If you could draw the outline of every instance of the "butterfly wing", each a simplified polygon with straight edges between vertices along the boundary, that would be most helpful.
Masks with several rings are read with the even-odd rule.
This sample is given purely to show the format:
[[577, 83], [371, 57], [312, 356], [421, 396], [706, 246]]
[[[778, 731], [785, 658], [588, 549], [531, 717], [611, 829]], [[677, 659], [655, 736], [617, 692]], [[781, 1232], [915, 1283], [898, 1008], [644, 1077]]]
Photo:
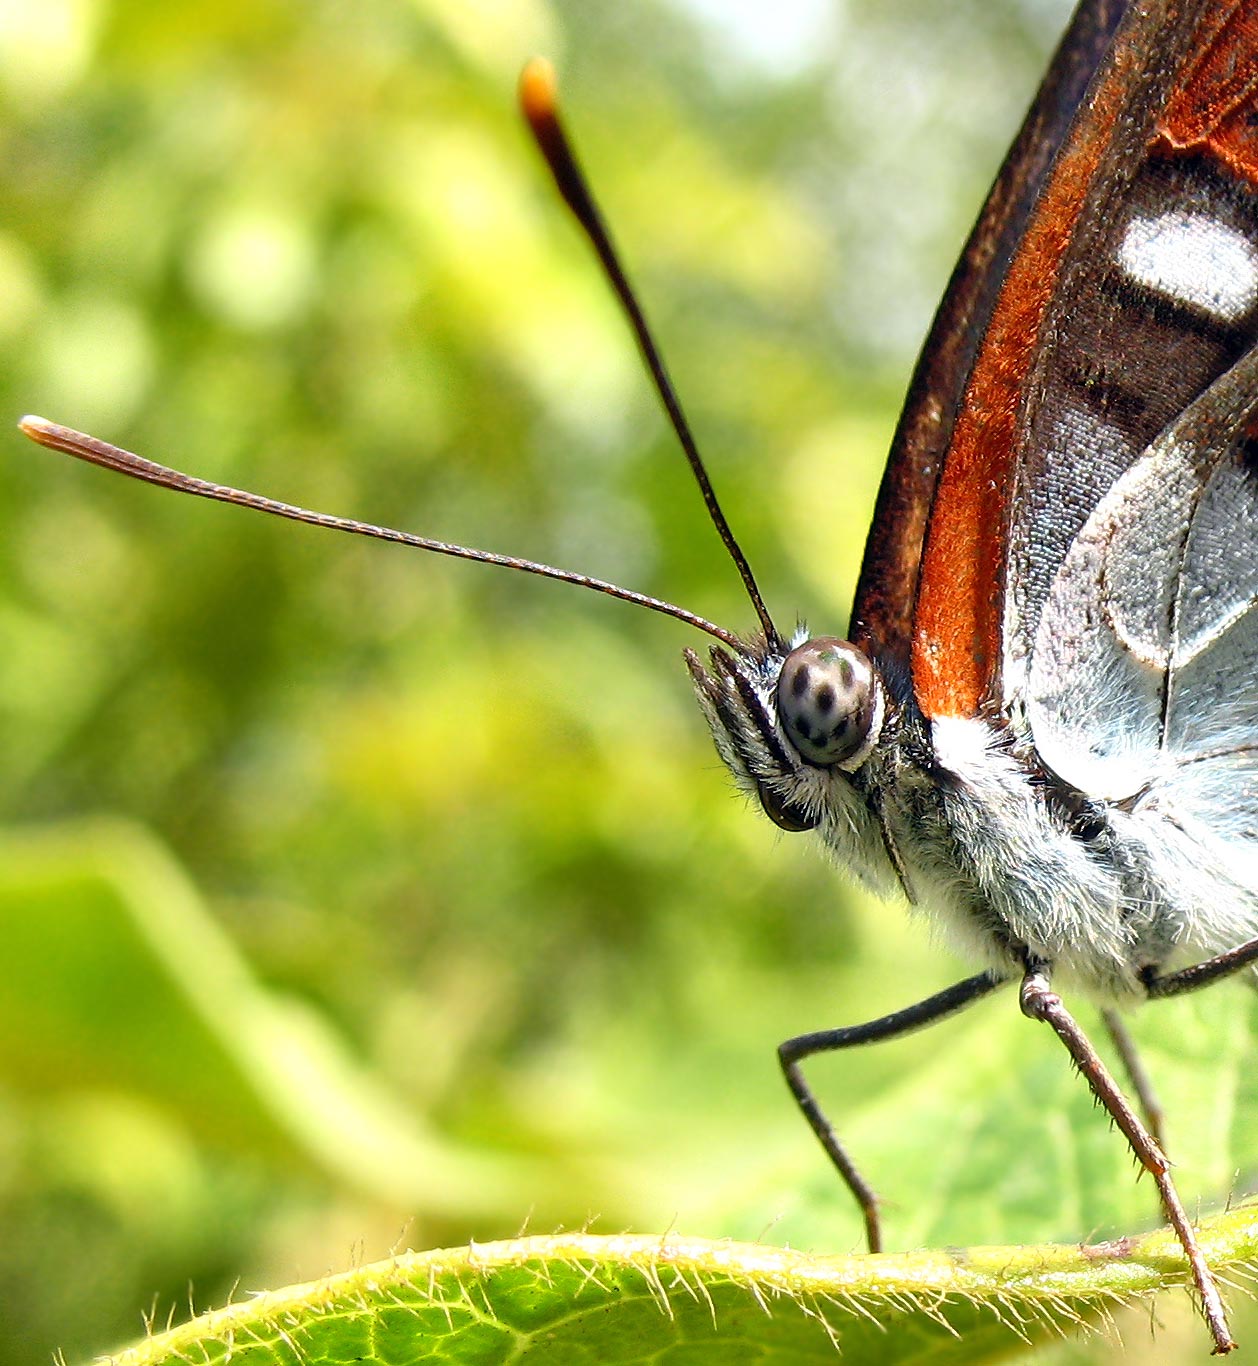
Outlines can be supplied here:
[[[951, 343], [931, 335], [889, 463], [854, 612], [866, 639], [883, 660], [910, 665], [915, 698], [927, 717], [1014, 712], [1025, 699], [1032, 656], [1048, 597], [1073, 543], [1101, 501], [1158, 436], [1252, 347], [1258, 332], [1258, 141], [1252, 137], [1258, 81], [1258, 2], [1141, 0], [1127, 8], [1084, 1], [975, 231], [936, 324], [962, 334]], [[1040, 152], [1034, 139], [1056, 138]]]
[[1258, 2], [1188, 5], [1180, 15], [1140, 12], [1130, 30], [1136, 51], [1158, 52], [1160, 63], [1145, 63], [1137, 103], [1102, 159], [1096, 199], [1069, 248], [1022, 414], [1004, 583], [1001, 701], [1007, 709], [1023, 701], [1038, 755], [1052, 773], [1089, 797], [1104, 798], [1183, 918], [1183, 940], [1211, 952], [1231, 947], [1253, 934], [1252, 888], [1258, 884], [1258, 505], [1258, 137]]
[[[1099, 162], [1090, 201], [1062, 256], [1060, 283], [1046, 311], [1016, 431], [1004, 577], [1003, 638], [997, 694], [1006, 706], [1021, 695], [1052, 587], [1087, 520], [1163, 432], [1167, 441], [1194, 403], [1253, 347], [1258, 336], [1258, 143], [1238, 144], [1235, 133], [1248, 134], [1258, 113], [1258, 3], [1194, 4], [1177, 13], [1139, 12], [1130, 30], [1132, 56], [1143, 54], [1134, 103], [1117, 125]], [[1188, 422], [1195, 441], [1230, 439], [1226, 385], [1204, 408], [1213, 426], [1199, 416]], [[1217, 464], [1206, 457], [1192, 462], [1192, 481], [1199, 490]], [[1170, 618], [1175, 595], [1168, 593], [1158, 610]]]
[[956, 266], [919, 358], [885, 469], [856, 594], [849, 636], [894, 673], [908, 677], [914, 613], [928, 517], [970, 373], [989, 326], [1001, 289], [1051, 165], [1126, 7], [1126, 0], [1092, 0], [1079, 7]]
[[1026, 712], [1039, 756], [1050, 771], [1090, 797], [1106, 799], [1122, 836], [1139, 849], [1155, 885], [1168, 890], [1181, 915], [1183, 941], [1211, 953], [1233, 947], [1254, 934], [1253, 889], [1258, 883], [1258, 691], [1254, 677], [1258, 640], [1258, 346], [1247, 353], [1159, 436], [1103, 497], [1071, 544], [1045, 602], [1031, 660]]
[[[1258, 750], [1258, 692], [1253, 678], [1258, 642], [1258, 473], [1251, 430], [1258, 415], [1258, 349], [1250, 351], [1165, 430], [1105, 494], [1074, 539], [1044, 604], [1030, 666], [1027, 711], [1039, 755], [1051, 770], [1080, 790], [1115, 802], [1130, 801], [1167, 779], [1178, 766], [1208, 769], [1214, 763]], [[1225, 805], [1254, 798], [1237, 789]]]
[[[891, 612], [878, 595], [889, 584], [915, 582], [909, 651], [913, 696], [927, 718], [1005, 717], [1030, 740], [1045, 770], [1086, 798], [1107, 801], [1117, 837], [1181, 916], [1180, 941], [1219, 949], [1252, 934], [1251, 888], [1258, 883], [1258, 607], [1258, 349], [1258, 0], [1136, 0], [1122, 17], [1095, 68], [1046, 169], [1020, 182], [1033, 201], [1008, 226], [1021, 232], [1006, 264], [994, 258], [987, 280], [967, 284], [945, 310], [971, 305], [969, 356], [924, 385], [901, 431], [926, 431], [936, 443], [897, 447], [884, 489], [884, 511], [907, 492], [918, 519], [870, 554], [857, 611], [890, 638], [892, 659], [902, 659], [905, 606], [897, 588]], [[1071, 32], [1099, 36], [1112, 12], [1085, 3]], [[878, 578], [879, 556], [892, 570]]]

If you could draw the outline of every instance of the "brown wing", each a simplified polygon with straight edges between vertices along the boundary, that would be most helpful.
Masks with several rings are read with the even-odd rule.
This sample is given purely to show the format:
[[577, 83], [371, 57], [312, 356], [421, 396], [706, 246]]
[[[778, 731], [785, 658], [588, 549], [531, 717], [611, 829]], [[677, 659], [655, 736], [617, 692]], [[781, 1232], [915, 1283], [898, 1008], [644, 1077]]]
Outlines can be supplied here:
[[1126, 0], [1084, 0], [1077, 10], [1023, 126], [1002, 167], [956, 267], [917, 364], [884, 473], [854, 603], [850, 637], [908, 677], [912, 624], [928, 516], [967, 381], [1002, 285], [1052, 161], [1126, 7]]
[[[1033, 367], [1014, 431], [1014, 477], [1005, 549], [1002, 657], [987, 690], [1002, 703], [1022, 695], [1045, 604], [1071, 546], [1098, 504], [1153, 443], [1258, 341], [1258, 65], [1258, 0], [1198, 0], [1193, 4], [1147, 6], [1118, 50], [1118, 65], [1131, 67], [1130, 96], [1102, 156], [1039, 330]], [[918, 619], [920, 633], [929, 582], [929, 544]]]
[[[1258, 151], [1249, 135], [1258, 112], [1258, 0], [1139, 0], [1128, 9], [1103, 55], [1045, 173], [1025, 185], [1033, 201], [1018, 223], [1017, 239], [994, 287], [986, 281], [987, 312], [969, 323], [973, 333], [938, 475], [917, 483], [929, 499], [913, 608], [911, 668], [916, 699], [927, 715], [970, 715], [985, 707], [1005, 708], [1025, 691], [1026, 672], [1044, 603], [1071, 544], [1103, 496], [1161, 433], [1258, 338]], [[924, 457], [897, 451], [893, 465], [938, 466], [934, 448]], [[1062, 50], [1070, 58], [1074, 29]], [[1085, 8], [1075, 22], [1096, 18]]]

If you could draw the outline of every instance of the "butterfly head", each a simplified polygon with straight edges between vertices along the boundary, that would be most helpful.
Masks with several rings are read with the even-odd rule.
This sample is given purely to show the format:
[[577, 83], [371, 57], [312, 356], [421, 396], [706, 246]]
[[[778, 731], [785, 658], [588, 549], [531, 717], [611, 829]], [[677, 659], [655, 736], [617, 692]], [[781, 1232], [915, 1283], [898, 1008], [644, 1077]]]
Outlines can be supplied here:
[[705, 668], [692, 650], [685, 657], [719, 752], [741, 787], [755, 795], [770, 818], [784, 830], [799, 831], [818, 827], [834, 807], [833, 791], [860, 768], [875, 749], [886, 712], [885, 692], [873, 662], [856, 646], [835, 637], [811, 637], [801, 625], [788, 645], [757, 642], [738, 655], [716, 646], [711, 652], [711, 668]]

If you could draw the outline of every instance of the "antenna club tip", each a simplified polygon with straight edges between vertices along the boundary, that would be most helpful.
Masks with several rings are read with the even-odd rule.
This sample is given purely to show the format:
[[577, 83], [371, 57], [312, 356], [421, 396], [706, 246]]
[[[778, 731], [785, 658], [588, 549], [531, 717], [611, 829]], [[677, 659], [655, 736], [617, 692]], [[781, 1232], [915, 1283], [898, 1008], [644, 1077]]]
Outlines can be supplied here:
[[22, 417], [17, 424], [20, 431], [30, 439], [42, 445], [47, 445], [54, 434], [56, 429], [56, 424], [36, 415], [29, 414]]
[[532, 126], [554, 121], [557, 117], [558, 85], [554, 66], [548, 59], [539, 56], [529, 60], [523, 68], [519, 81], [519, 101], [525, 117]]

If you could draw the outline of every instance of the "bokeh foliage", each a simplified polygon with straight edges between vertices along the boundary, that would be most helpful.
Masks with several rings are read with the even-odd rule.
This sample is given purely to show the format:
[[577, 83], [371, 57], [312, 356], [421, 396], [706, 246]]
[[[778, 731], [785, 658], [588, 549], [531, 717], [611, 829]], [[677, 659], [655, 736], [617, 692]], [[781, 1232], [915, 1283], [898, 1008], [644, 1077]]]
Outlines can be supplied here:
[[[813, 854], [731, 801], [679, 667], [682, 628], [576, 592], [162, 495], [37, 452], [13, 433], [0, 464], [0, 723], [3, 727], [0, 1024], [0, 1361], [21, 1366], [110, 1349], [156, 1318], [224, 1299], [232, 1285], [276, 1285], [389, 1251], [587, 1223], [856, 1247], [859, 1228], [785, 1099], [771, 1050], [786, 1035], [879, 1012], [944, 983], [960, 970], [901, 910], [860, 899]], [[769, 54], [745, 26], [764, 7], [574, 0], [215, 0], [5, 0], [0, 6], [0, 413], [40, 412], [205, 475], [312, 506], [561, 563], [663, 595], [736, 627], [750, 620], [587, 253], [556, 202], [511, 108], [515, 71], [537, 49], [559, 59], [571, 123], [635, 270], [734, 522], [778, 614], [842, 630], [873, 492], [911, 358], [955, 253], [1066, 14], [1061, 0], [891, 0], [779, 7], [800, 36]], [[1146, 1220], [1151, 1199], [1055, 1050], [1001, 999], [935, 1036], [817, 1069], [882, 1187], [897, 1243], [1078, 1237]], [[1218, 1199], [1246, 1158], [1245, 1002], [1233, 988], [1139, 1024], [1164, 1066], [1186, 1190]]]

